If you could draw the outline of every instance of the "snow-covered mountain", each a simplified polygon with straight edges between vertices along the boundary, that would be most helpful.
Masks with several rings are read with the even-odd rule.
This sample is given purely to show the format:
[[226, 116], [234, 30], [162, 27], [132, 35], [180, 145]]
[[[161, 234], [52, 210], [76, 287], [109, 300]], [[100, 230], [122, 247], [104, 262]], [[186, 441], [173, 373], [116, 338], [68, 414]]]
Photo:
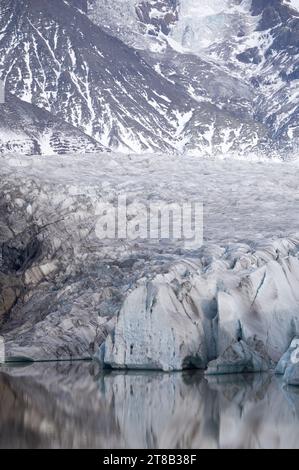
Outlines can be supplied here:
[[[267, 134], [271, 140], [271, 152], [275, 148], [284, 153], [297, 147], [298, 133], [298, 101], [299, 87], [297, 82], [299, 49], [298, 28], [298, 0], [181, 0], [147, 1], [127, 0], [114, 2], [113, 16], [109, 15], [110, 1], [90, 0], [89, 16], [99, 24], [104, 24], [113, 34], [142, 51], [143, 55], [162, 75], [183, 86], [186, 92], [200, 102], [212, 102], [231, 116], [236, 116], [245, 123], [248, 119], [259, 123], [265, 133], [256, 133], [259, 146]], [[216, 118], [209, 130], [213, 148], [217, 139], [215, 134], [220, 125]], [[194, 130], [191, 124], [191, 129], [187, 129], [193, 146], [197, 147], [198, 141], [194, 143]], [[130, 12], [131, 19], [129, 23], [124, 12]], [[243, 128], [240, 134], [247, 140]], [[227, 149], [232, 150], [232, 146], [228, 142]], [[222, 131], [222, 141], [226, 132]], [[217, 114], [222, 121], [221, 113]]]
[[249, 87], [253, 94], [252, 108], [256, 120], [266, 125], [271, 139], [277, 143], [281, 150], [287, 152], [288, 148], [296, 148], [296, 141], [299, 135], [298, 121], [299, 89], [298, 75], [299, 57], [299, 25], [298, 2], [275, 0], [219, 0], [195, 2], [191, 0], [185, 0], [181, 5], [179, 20], [171, 32], [171, 40], [177, 42], [187, 50], [200, 57], [204, 57], [218, 65], [221, 70], [225, 70], [237, 78], [239, 91], [243, 94], [241, 90], [241, 84]]
[[[149, 66], [132, 50], [118, 40], [110, 36], [93, 24], [81, 11], [62, 0], [50, 2], [43, 0], [38, 2], [29, 0], [18, 1], [12, 0], [4, 0], [1, 4], [2, 36], [0, 47], [3, 52], [0, 65], [1, 75], [5, 81], [7, 90], [24, 100], [44, 108], [94, 137], [104, 145], [123, 150], [172, 149], [173, 135], [178, 127], [180, 114], [184, 115], [190, 107], [188, 97], [178, 91], [177, 87], [165, 80]], [[174, 106], [169, 107], [169, 102], [175, 102]]]
[[38, 107], [23, 101], [12, 95], [7, 95], [5, 103], [0, 105], [1, 120], [0, 123], [0, 154], [14, 153], [43, 155], [54, 154], [76, 153], [100, 151], [106, 150], [99, 143], [76, 128]]
[[298, 136], [298, 97], [299, 17], [297, 1], [278, 0], [53, 0], [0, 0], [0, 78], [5, 81], [7, 91], [21, 99], [44, 109], [80, 130], [104, 147], [127, 152], [179, 151], [207, 155], [218, 153], [260, 153], [271, 155], [295, 150]]
[[112, 2], [111, 0], [87, 0], [87, 9], [89, 18], [112, 35], [118, 37], [130, 46], [140, 49], [149, 47], [155, 50], [160, 48], [164, 49], [159, 33], [169, 34], [172, 28], [177, 22], [179, 18], [178, 14], [179, 0], [116, 0]]

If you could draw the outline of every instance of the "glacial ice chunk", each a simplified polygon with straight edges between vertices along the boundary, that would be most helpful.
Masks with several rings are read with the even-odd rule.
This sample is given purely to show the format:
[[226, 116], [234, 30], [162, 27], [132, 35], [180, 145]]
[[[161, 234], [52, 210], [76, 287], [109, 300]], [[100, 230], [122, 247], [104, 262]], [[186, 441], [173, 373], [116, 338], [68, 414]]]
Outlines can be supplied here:
[[225, 374], [242, 373], [265, 372], [269, 370], [271, 362], [267, 356], [260, 353], [243, 341], [236, 341], [225, 350], [224, 353], [215, 360], [210, 362], [205, 375], [218, 375]]

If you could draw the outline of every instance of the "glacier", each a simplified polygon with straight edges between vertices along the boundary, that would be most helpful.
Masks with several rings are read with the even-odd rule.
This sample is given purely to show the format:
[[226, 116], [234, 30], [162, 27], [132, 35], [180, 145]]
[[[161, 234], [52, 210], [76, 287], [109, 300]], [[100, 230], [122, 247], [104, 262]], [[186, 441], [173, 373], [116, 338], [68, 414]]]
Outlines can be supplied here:
[[199, 54], [205, 49], [218, 43], [221, 43], [227, 40], [231, 40], [233, 35], [237, 36], [236, 25], [241, 29], [254, 31], [260, 18], [252, 18], [250, 14], [251, 0], [246, 0], [242, 2], [235, 0], [205, 0], [198, 2], [195, 0], [183, 0], [179, 6], [179, 19], [171, 31], [170, 36], [187, 50]]
[[298, 357], [299, 347], [299, 336], [295, 336], [288, 349], [282, 357], [276, 367], [275, 371], [277, 375], [283, 375], [283, 381], [287, 384], [293, 386], [299, 386], [299, 361]]
[[196, 259], [187, 259], [173, 266], [170, 271], [163, 275], [159, 274], [151, 280], [142, 280], [125, 301], [117, 318], [115, 328], [102, 347], [104, 364], [116, 368], [129, 368], [175, 370], [193, 367], [204, 368], [208, 367], [208, 374], [219, 374], [237, 372], [260, 372], [268, 370], [278, 361], [288, 348], [290, 343], [298, 334], [299, 326], [298, 305], [299, 261], [297, 257], [298, 251], [298, 238], [277, 240], [272, 243], [257, 245], [254, 250], [245, 244], [207, 250], [203, 249]]
[[[173, 370], [189, 367], [209, 368], [217, 372], [232, 370], [231, 362], [236, 352], [244, 371], [275, 367], [298, 333], [299, 231], [297, 162], [241, 161], [230, 155], [220, 160], [199, 159], [195, 156], [157, 155], [101, 154], [40, 157], [0, 156], [0, 211], [1, 215], [0, 230], [1, 253], [0, 264], [0, 319], [8, 360], [44, 360], [98, 358], [104, 366]], [[102, 201], [113, 202], [123, 194], [146, 207], [153, 201], [204, 201], [204, 245], [187, 249], [180, 241], [128, 240], [101, 240], [96, 236], [97, 204]], [[247, 354], [240, 358], [240, 345]]]

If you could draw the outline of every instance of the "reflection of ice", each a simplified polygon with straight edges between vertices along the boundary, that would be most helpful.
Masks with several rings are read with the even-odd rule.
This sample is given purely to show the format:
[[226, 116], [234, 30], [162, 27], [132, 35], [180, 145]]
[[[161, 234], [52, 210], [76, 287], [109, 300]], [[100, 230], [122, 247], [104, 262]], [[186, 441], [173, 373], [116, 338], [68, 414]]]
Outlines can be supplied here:
[[185, 374], [142, 374], [130, 373], [126, 375], [115, 373], [100, 379], [102, 390], [109, 403], [113, 403], [113, 412], [115, 421], [122, 437], [122, 443], [125, 447], [160, 448], [292, 448], [298, 447], [299, 429], [299, 415], [294, 412], [293, 403], [290, 407], [289, 392], [282, 390], [278, 379], [268, 374], [261, 374], [242, 376], [210, 377], [208, 382], [198, 373], [193, 375]]
[[197, 447], [200, 443], [205, 447], [217, 447], [217, 423], [218, 419], [216, 393], [208, 391], [207, 384], [200, 373], [191, 374], [133, 373], [123, 374], [113, 373], [100, 379], [105, 398], [113, 405], [113, 412], [115, 420], [121, 431], [124, 446], [130, 448], [190, 448]]
[[283, 390], [280, 380], [267, 374], [257, 374], [244, 377], [236, 376], [229, 378], [219, 378], [214, 383], [209, 382], [210, 387], [218, 392], [219, 407], [220, 411], [219, 433], [220, 439], [219, 444], [220, 448], [294, 448], [298, 447], [299, 430], [298, 423], [299, 416], [294, 413], [294, 409], [290, 406], [288, 394]]
[[4, 339], [1, 335], [0, 337], [0, 364], [5, 362], [5, 344]]
[[299, 388], [296, 386], [289, 386], [284, 383], [282, 378], [280, 376], [280, 378], [282, 385], [282, 389], [285, 395], [286, 400], [288, 401], [294, 415], [296, 415], [299, 421]]
[[25, 368], [2, 368], [0, 374], [0, 424], [1, 428], [0, 447], [11, 447], [124, 448], [299, 448], [299, 394], [295, 388], [285, 388], [280, 380], [268, 374], [224, 376], [204, 378], [200, 372], [165, 374], [158, 372], [136, 372], [132, 373], [106, 372], [95, 377], [92, 364], [84, 363], [72, 364], [33, 364]]

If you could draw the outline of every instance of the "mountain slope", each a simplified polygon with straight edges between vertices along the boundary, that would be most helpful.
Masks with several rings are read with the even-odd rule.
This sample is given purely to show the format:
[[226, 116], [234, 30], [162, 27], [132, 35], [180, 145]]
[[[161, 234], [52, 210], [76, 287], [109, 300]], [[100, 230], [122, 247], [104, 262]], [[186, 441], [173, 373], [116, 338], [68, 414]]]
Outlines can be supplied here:
[[[190, 83], [185, 83], [181, 74], [178, 80], [174, 80], [167, 74], [163, 75], [157, 64], [152, 64], [152, 58], [144, 56], [94, 24], [85, 13], [85, 2], [80, 0], [56, 0], [50, 3], [45, 0], [3, 0], [1, 4], [0, 77], [5, 80], [7, 90], [22, 99], [45, 109], [87, 133], [103, 145], [119, 151], [139, 152], [150, 151], [189, 151], [203, 154], [220, 153], [239, 148], [242, 152], [257, 151], [259, 147], [269, 143], [266, 127], [253, 118], [250, 108], [245, 114], [235, 111], [234, 106], [226, 106], [231, 97], [219, 101], [218, 96], [203, 98], [190, 92]], [[159, 34], [160, 30], [168, 33], [172, 24], [176, 19], [175, 9], [169, 14], [167, 8], [173, 2], [164, 0], [160, 2], [151, 2], [151, 9], [147, 10], [147, 2], [138, 2], [138, 23], [153, 20], [153, 25], [146, 26], [149, 35]], [[190, 70], [190, 75], [198, 76], [198, 68], [212, 70], [209, 77], [200, 87], [206, 88], [209, 81], [217, 96], [220, 81], [226, 84], [227, 89], [238, 88], [231, 80], [229, 73], [223, 71], [219, 80], [219, 68], [203, 59], [197, 64], [192, 60], [195, 70]], [[163, 56], [170, 54], [168, 68], [178, 59], [172, 57], [173, 49], [169, 48]], [[251, 102], [252, 96], [246, 92], [241, 101]], [[176, 65], [180, 69], [180, 59]]]
[[31, 155], [35, 154], [42, 155], [101, 151], [105, 150], [101, 145], [78, 129], [55, 117], [46, 111], [39, 108], [31, 104], [24, 102], [12, 95], [7, 95], [5, 104], [0, 104], [1, 121], [0, 122], [0, 154], [14, 153]]
[[[132, 50], [91, 23], [89, 19], [75, 7], [61, 0], [50, 2], [43, 0], [24, 0], [20, 1], [4, 0], [1, 4], [1, 26], [2, 34], [0, 48], [3, 53], [0, 63], [0, 74], [6, 82], [7, 90], [25, 100], [48, 110], [74, 125], [80, 128], [106, 146], [121, 150], [171, 150], [174, 133], [178, 125], [177, 112], [188, 112], [191, 101], [174, 86], [161, 77], [152, 69]], [[173, 106], [169, 110], [169, 102], [174, 102]]]
[[98, 0], [2, 0], [0, 7], [0, 78], [5, 81], [7, 91], [23, 100], [44, 109], [79, 129], [107, 148], [123, 152], [187, 152], [205, 155], [221, 154], [231, 152], [246, 155], [251, 153], [269, 156], [292, 153], [297, 148], [299, 137], [299, 93], [298, 89], [299, 45], [299, 13], [294, 2], [279, 0], [200, 0]]
[[[260, 124], [265, 133], [257, 133], [258, 147], [264, 140], [264, 136], [269, 134], [271, 141], [266, 152], [288, 153], [297, 149], [299, 136], [298, 127], [298, 106], [299, 100], [298, 73], [299, 42], [298, 29], [299, 4], [297, 0], [194, 0], [118, 0], [114, 2], [113, 15], [110, 15], [111, 3], [104, 0], [89, 0], [89, 17], [99, 25], [104, 24], [112, 34], [139, 49], [147, 61], [164, 76], [176, 83], [180, 84], [190, 96], [202, 102], [211, 102], [227, 112], [230, 118], [236, 117], [245, 123], [251, 120]], [[212, 135], [218, 123], [208, 132]], [[241, 132], [246, 142], [247, 136]], [[130, 12], [131, 22], [127, 21]]]
[[152, 50], [163, 49], [163, 42], [158, 37], [160, 32], [166, 35], [170, 32], [172, 27], [178, 20], [178, 16], [179, 0], [113, 0], [87, 0], [87, 10], [89, 18], [112, 35], [117, 37], [127, 44], [140, 50], [150, 47]]
[[278, 1], [268, 2], [257, 0], [253, 0], [251, 10], [253, 16], [260, 18], [254, 35], [259, 46], [252, 47], [252, 37], [245, 37], [243, 43], [239, 45], [240, 51], [236, 58], [243, 63], [242, 69], [247, 77], [259, 91], [259, 95], [256, 105], [257, 111], [270, 130], [273, 137], [281, 141], [286, 145], [299, 140], [299, 16], [299, 12], [289, 7], [287, 3]]
[[265, 124], [272, 139], [283, 152], [297, 148], [299, 136], [299, 20], [298, 3], [294, 2], [278, 0], [225, 0], [201, 1], [200, 5], [193, 0], [182, 1], [178, 21], [170, 33], [171, 39], [178, 42], [197, 57], [203, 57], [218, 64], [221, 69], [234, 75], [238, 81], [252, 90], [253, 94], [252, 108], [256, 119]]

